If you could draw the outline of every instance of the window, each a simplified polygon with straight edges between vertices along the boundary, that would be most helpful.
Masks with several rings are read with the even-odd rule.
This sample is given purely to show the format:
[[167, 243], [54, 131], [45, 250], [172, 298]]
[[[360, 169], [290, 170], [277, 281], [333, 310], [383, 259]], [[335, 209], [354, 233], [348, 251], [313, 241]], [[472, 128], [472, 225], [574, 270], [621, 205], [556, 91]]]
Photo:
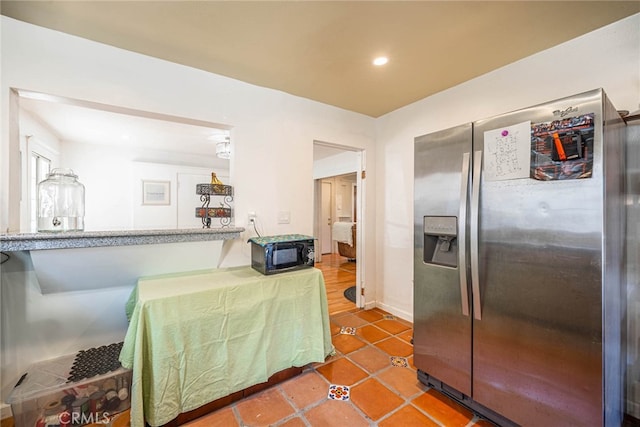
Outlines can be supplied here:
[[31, 170], [29, 185], [30, 219], [30, 229], [33, 233], [37, 231], [38, 204], [37, 197], [37, 191], [38, 183], [45, 179], [49, 173], [51, 168], [51, 160], [37, 153], [32, 151], [30, 161], [30, 172]]

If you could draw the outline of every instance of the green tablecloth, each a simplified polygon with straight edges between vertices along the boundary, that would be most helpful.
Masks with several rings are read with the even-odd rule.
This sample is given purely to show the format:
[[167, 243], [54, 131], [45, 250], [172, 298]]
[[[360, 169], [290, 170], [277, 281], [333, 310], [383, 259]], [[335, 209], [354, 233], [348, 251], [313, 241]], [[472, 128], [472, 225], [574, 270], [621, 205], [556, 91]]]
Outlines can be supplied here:
[[125, 307], [130, 321], [120, 358], [122, 365], [133, 370], [131, 405], [131, 427], [143, 427], [145, 419], [152, 427], [165, 424], [180, 414], [232, 393], [266, 381], [274, 373], [293, 366], [300, 367], [312, 362], [321, 362], [333, 352], [325, 287], [322, 273], [315, 267], [266, 277], [247, 266], [140, 278]]

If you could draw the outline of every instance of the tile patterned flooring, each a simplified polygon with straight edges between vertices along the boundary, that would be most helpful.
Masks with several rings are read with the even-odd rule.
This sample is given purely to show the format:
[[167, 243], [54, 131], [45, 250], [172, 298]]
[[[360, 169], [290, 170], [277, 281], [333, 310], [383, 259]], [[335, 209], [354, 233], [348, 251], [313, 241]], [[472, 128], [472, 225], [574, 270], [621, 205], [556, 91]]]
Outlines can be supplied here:
[[[368, 426], [392, 427], [403, 426], [435, 426], [486, 427], [494, 426], [442, 394], [421, 384], [417, 379], [416, 369], [413, 365], [412, 324], [378, 309], [368, 310], [353, 310], [331, 315], [331, 330], [336, 353], [324, 362], [310, 365], [299, 375], [262, 392], [255, 394], [187, 424], [190, 427], [275, 426], [291, 427], [308, 426], [318, 427], [347, 425], [351, 427]], [[348, 400], [342, 400], [348, 389]], [[329, 398], [330, 392], [339, 399]]]

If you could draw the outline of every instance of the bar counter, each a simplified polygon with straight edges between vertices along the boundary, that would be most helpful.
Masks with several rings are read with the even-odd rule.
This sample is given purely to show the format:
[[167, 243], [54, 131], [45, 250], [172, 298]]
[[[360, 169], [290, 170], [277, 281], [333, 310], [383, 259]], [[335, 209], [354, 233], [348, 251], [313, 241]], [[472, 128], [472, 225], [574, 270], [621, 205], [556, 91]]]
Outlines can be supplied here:
[[235, 227], [222, 228], [172, 229], [144, 230], [90, 231], [66, 232], [49, 233], [45, 232], [35, 233], [10, 233], [0, 234], [0, 251], [40, 250], [112, 246], [121, 246], [186, 242], [236, 239], [244, 229]]

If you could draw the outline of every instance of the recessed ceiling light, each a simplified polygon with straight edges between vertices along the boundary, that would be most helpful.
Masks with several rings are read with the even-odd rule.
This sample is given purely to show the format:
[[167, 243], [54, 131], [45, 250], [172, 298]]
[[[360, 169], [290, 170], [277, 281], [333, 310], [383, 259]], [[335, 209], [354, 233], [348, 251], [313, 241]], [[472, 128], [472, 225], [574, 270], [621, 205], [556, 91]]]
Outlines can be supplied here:
[[373, 60], [373, 64], [377, 66], [381, 66], [386, 64], [388, 62], [388, 58], [383, 56], [379, 57], [378, 57]]

